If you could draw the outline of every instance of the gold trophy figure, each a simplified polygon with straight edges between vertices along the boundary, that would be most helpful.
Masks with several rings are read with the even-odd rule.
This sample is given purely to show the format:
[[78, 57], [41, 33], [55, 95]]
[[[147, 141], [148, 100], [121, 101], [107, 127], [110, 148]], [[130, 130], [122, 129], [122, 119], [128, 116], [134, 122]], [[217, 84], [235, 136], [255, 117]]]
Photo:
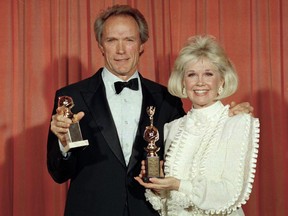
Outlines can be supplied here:
[[88, 146], [89, 144], [88, 140], [83, 140], [81, 131], [79, 123], [80, 122], [75, 120], [74, 115], [71, 111], [71, 110], [74, 106], [75, 105], [72, 98], [68, 96], [60, 96], [58, 99], [58, 107], [60, 107], [60, 109], [59, 113], [66, 117], [71, 119], [72, 120], [72, 124], [70, 125], [68, 133], [66, 135], [67, 144], [64, 148], [64, 152], [68, 152], [71, 148], [81, 147], [84, 146]]
[[155, 111], [155, 107], [151, 106], [148, 106], [146, 110], [150, 120], [150, 125], [146, 127], [145, 131], [144, 132], [144, 138], [148, 143], [147, 147], [145, 149], [146, 153], [147, 151], [146, 164], [146, 173], [145, 177], [143, 177], [144, 182], [149, 182], [149, 178], [154, 177], [160, 177], [160, 161], [159, 157], [157, 153], [160, 149], [160, 147], [157, 147], [155, 143], [159, 140], [159, 134], [158, 130], [153, 124], [153, 118]]

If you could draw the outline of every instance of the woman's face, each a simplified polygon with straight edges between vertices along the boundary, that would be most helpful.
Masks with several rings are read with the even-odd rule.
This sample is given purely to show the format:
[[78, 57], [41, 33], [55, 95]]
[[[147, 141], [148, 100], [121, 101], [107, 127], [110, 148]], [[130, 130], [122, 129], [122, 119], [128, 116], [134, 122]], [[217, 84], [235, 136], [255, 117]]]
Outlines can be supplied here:
[[192, 61], [188, 62], [185, 68], [184, 76], [183, 80], [183, 84], [185, 87], [187, 96], [192, 102], [194, 108], [201, 108], [209, 106], [216, 102], [215, 98], [218, 96], [218, 91], [219, 87], [223, 85], [224, 81], [215, 65], [213, 65], [211, 61], [205, 58], [201, 58], [196, 62]]

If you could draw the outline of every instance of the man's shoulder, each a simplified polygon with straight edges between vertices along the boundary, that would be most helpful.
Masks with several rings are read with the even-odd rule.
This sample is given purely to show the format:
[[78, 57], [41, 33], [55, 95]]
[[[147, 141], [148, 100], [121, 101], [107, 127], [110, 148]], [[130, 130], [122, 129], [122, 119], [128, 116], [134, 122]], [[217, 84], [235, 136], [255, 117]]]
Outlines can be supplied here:
[[180, 100], [179, 98], [170, 94], [166, 86], [163, 85], [154, 81], [150, 80], [146, 78], [142, 78], [142, 87], [144, 86], [151, 94], [156, 96], [156, 95], [160, 96], [159, 95], [167, 100]]
[[93, 77], [94, 75], [92, 76], [79, 81], [72, 83], [69, 84], [59, 89], [60, 90], [70, 89], [79, 88], [83, 86], [83, 87], [87, 86], [87, 85]]
[[154, 88], [159, 90], [163, 90], [167, 91], [167, 87], [165, 87], [165, 86], [161, 84], [146, 78], [142, 77], [141, 79], [142, 81], [145, 86]]

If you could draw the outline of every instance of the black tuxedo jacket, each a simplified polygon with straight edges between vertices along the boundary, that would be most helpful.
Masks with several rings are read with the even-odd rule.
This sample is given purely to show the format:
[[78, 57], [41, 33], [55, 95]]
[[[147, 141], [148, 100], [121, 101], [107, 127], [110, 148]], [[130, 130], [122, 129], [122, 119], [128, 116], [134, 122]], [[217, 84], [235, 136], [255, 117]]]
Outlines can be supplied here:
[[[163, 153], [163, 128], [164, 124], [182, 116], [185, 114], [183, 109], [181, 100], [175, 97], [170, 95], [165, 87], [144, 78], [140, 75], [143, 96], [142, 111], [139, 125], [136, 137], [133, 145], [132, 154], [128, 166], [126, 166], [116, 129], [109, 107], [106, 97], [104, 84], [101, 76], [102, 68], [96, 74], [89, 78], [63, 88], [56, 92], [53, 115], [57, 107], [58, 97], [63, 95], [72, 96], [75, 105], [71, 112], [76, 113], [84, 110], [85, 116], [80, 122], [83, 139], [89, 139], [89, 146], [85, 148], [78, 148], [73, 150], [68, 158], [63, 158], [60, 151], [57, 137], [50, 130], [48, 135], [47, 156], [47, 164], [49, 172], [54, 180], [58, 183], [62, 183], [70, 179], [71, 180], [66, 202], [65, 215], [74, 216], [122, 216], [125, 207], [127, 205], [131, 216], [141, 216], [158, 215], [152, 208], [150, 204], [146, 201], [144, 195], [145, 189], [135, 181], [133, 177], [139, 175], [141, 164], [141, 160], [145, 159], [146, 153], [144, 149], [148, 144], [143, 138], [143, 134], [146, 126], [150, 124], [146, 110], [147, 106], [156, 106], [156, 111], [154, 117], [154, 126], [159, 129], [160, 139], [156, 144], [161, 148], [160, 157]], [[126, 111], [129, 112], [129, 106]]]

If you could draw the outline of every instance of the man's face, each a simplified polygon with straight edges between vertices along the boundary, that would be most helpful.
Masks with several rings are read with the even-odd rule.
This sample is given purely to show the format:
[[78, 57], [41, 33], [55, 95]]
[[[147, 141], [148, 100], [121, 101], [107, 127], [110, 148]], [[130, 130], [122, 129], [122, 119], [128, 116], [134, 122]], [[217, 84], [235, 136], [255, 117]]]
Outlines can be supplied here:
[[111, 72], [115, 75], [124, 80], [127, 80], [137, 69], [139, 61], [140, 55], [143, 51], [144, 47], [140, 39], [139, 28], [136, 22], [132, 17], [128, 16], [112, 16], [105, 21], [103, 29], [102, 38], [101, 44], [98, 44], [100, 49], [104, 56], [105, 60], [105, 67]]

